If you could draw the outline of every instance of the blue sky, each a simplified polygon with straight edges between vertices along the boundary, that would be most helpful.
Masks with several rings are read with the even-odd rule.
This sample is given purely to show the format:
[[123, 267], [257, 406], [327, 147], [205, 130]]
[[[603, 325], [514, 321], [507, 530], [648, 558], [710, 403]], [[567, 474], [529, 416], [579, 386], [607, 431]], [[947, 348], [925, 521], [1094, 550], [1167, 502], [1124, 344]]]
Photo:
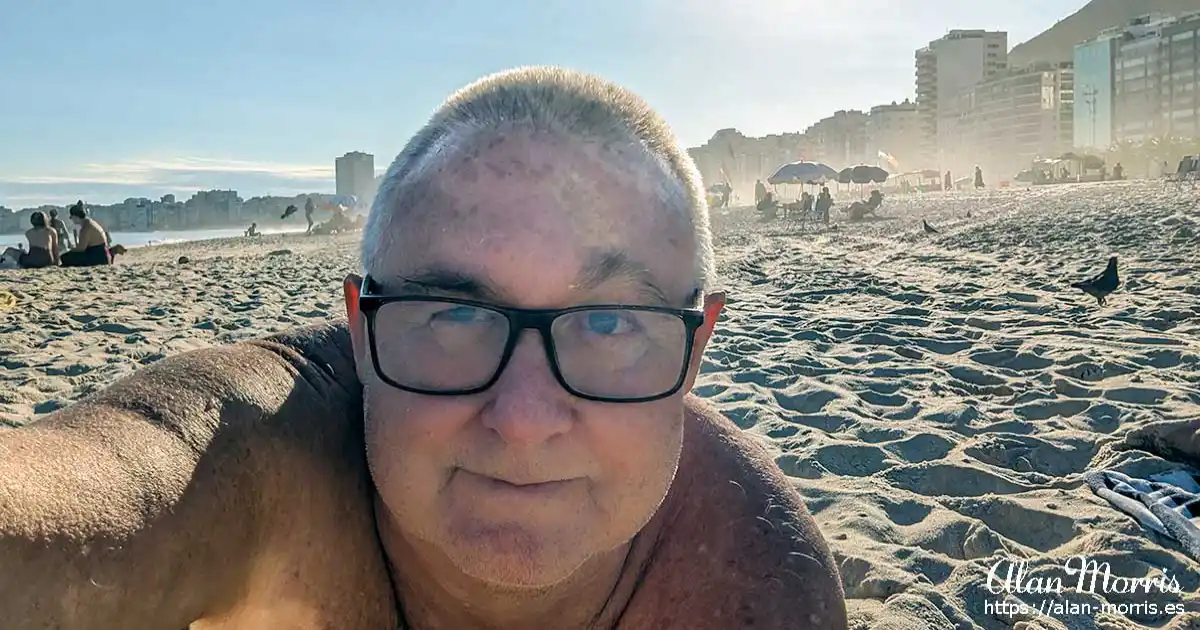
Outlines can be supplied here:
[[599, 73], [635, 89], [662, 113], [688, 147], [704, 142], [716, 129], [733, 126], [751, 135], [800, 130], [837, 109], [861, 108], [913, 96], [913, 51], [951, 28], [1007, 29], [1013, 46], [1080, 8], [1084, 0], [1011, 0], [971, 4], [960, 0], [843, 0], [818, 4], [807, 0], [570, 0], [419, 0], [359, 1], [259, 0], [184, 2], [137, 0], [30, 2], [0, 1], [0, 204], [15, 208], [85, 199], [95, 203], [211, 188], [236, 188], [244, 196], [331, 191], [333, 158], [353, 149], [373, 153], [382, 169], [448, 93], [485, 73], [525, 64], [559, 64]]

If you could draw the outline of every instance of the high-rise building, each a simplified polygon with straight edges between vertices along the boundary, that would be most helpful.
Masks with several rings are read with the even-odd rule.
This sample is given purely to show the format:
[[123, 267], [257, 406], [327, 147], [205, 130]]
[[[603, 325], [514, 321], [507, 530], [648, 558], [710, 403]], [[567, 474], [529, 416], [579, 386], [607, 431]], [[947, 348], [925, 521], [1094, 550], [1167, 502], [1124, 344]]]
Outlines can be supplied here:
[[882, 161], [877, 162], [890, 170], [897, 168], [904, 171], [916, 170], [922, 166], [921, 158], [922, 135], [920, 117], [915, 103], [907, 99], [903, 102], [876, 106], [871, 109], [866, 120], [866, 158], [871, 161], [871, 154], [878, 156], [881, 152], [890, 155], [898, 164], [890, 166]]
[[953, 143], [944, 147], [950, 168], [964, 172], [977, 164], [997, 180], [1004, 180], [1027, 168], [1038, 158], [1058, 158], [1073, 147], [1073, 127], [1075, 103], [1074, 73], [1070, 63], [1054, 64], [1041, 64], [1021, 69], [1012, 69], [981, 82], [958, 96], [959, 117], [955, 121], [956, 134]]
[[374, 197], [375, 189], [374, 156], [370, 154], [354, 151], [335, 159], [336, 192], [339, 196], [346, 195], [354, 195], [360, 205], [368, 205]]
[[1160, 94], [1163, 101], [1160, 108], [1160, 120], [1167, 120], [1167, 135], [1188, 138], [1200, 138], [1200, 46], [1200, 14], [1194, 14], [1179, 20], [1175, 23], [1162, 29], [1160, 43], [1161, 48], [1159, 72], [1160, 76]]
[[1114, 70], [1119, 40], [1115, 33], [1105, 33], [1091, 41], [1076, 45], [1074, 49], [1075, 92], [1073, 146], [1081, 150], [1094, 151], [1106, 151], [1113, 143], [1114, 109]]
[[978, 83], [1002, 73], [1007, 66], [1007, 32], [976, 30], [952, 30], [945, 36], [916, 51], [916, 89], [917, 105], [924, 142], [924, 166], [940, 165], [945, 157], [943, 146], [951, 143], [957, 132], [954, 128], [954, 120], [958, 118], [958, 96]]
[[1200, 34], [1200, 14], [1176, 18], [1138, 21], [1128, 27], [1116, 43], [1113, 77], [1114, 104], [1113, 123], [1115, 139], [1137, 141], [1158, 137], [1200, 138], [1200, 94], [1197, 90], [1200, 67], [1198, 56], [1197, 38]]
[[873, 164], [876, 153], [872, 150], [867, 156], [867, 114], [857, 110], [839, 110], [832, 115], [820, 120], [805, 131], [812, 144], [812, 159], [827, 164], [835, 169], [839, 169], [863, 163], [869, 158]]

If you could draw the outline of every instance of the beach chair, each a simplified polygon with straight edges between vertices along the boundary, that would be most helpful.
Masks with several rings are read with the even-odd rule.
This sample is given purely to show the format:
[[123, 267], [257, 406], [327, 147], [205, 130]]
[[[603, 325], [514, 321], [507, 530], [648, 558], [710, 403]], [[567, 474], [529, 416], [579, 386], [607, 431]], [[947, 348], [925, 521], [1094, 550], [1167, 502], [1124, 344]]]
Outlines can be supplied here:
[[792, 224], [798, 224], [802, 231], [806, 230], [809, 225], [815, 226], [822, 225], [827, 225], [829, 221], [828, 211], [824, 211], [816, 208], [815, 199], [811, 196], [806, 200], [798, 200], [792, 203], [786, 205], [788, 211], [785, 218]]
[[1185, 156], [1180, 162], [1176, 172], [1168, 175], [1164, 179], [1164, 189], [1168, 183], [1175, 183], [1177, 188], [1181, 188], [1186, 181], [1193, 189], [1200, 178], [1200, 155]]
[[849, 214], [849, 221], [860, 221], [869, 216], [875, 218], [879, 218], [877, 212], [882, 205], [883, 197], [879, 190], [873, 190], [868, 201], [854, 201], [846, 210]]

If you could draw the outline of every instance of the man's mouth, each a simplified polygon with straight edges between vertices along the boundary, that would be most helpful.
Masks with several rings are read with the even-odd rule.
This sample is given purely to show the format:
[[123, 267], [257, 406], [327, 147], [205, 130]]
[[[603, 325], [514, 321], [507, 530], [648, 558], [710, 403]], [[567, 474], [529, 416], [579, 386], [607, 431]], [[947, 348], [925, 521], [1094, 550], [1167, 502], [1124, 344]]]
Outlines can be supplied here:
[[561, 491], [569, 486], [578, 479], [550, 479], [546, 480], [507, 478], [472, 472], [464, 469], [459, 469], [457, 472], [462, 474], [468, 482], [482, 486], [487, 491], [513, 495], [531, 496], [548, 495]]

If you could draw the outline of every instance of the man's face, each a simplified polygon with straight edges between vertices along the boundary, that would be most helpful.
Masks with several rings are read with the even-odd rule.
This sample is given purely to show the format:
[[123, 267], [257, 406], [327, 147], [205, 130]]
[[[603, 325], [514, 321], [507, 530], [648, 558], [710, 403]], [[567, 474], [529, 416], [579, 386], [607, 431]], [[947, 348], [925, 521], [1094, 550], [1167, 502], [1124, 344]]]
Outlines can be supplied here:
[[[465, 574], [496, 584], [539, 586], [560, 582], [591, 558], [627, 543], [652, 517], [673, 481], [682, 443], [684, 392], [690, 387], [719, 305], [699, 332], [686, 386], [672, 397], [644, 403], [593, 402], [572, 396], [554, 379], [538, 332], [524, 330], [505, 370], [490, 390], [467, 396], [429, 396], [406, 392], [382, 383], [372, 367], [364, 320], [353, 303], [357, 291], [348, 285], [347, 294], [358, 369], [365, 388], [367, 456], [387, 520], [407, 539], [435, 549]], [[522, 134], [502, 138], [451, 160], [439, 173], [420, 207], [402, 209], [393, 244], [372, 267], [373, 292], [387, 295], [411, 293], [403, 279], [435, 271], [469, 281], [421, 294], [470, 298], [504, 306], [534, 309], [596, 304], [632, 304], [693, 308], [695, 246], [686, 219], [661, 210], [654, 194], [655, 174], [623, 172], [620, 162], [597, 147], [573, 141], [534, 139]], [[612, 267], [614, 256], [648, 271], [643, 277], [618, 273], [597, 284], [591, 281]], [[652, 283], [671, 303], [654, 303], [646, 282]], [[380, 326], [375, 333], [382, 337], [393, 333]], [[419, 365], [421, 355], [406, 358]]]

